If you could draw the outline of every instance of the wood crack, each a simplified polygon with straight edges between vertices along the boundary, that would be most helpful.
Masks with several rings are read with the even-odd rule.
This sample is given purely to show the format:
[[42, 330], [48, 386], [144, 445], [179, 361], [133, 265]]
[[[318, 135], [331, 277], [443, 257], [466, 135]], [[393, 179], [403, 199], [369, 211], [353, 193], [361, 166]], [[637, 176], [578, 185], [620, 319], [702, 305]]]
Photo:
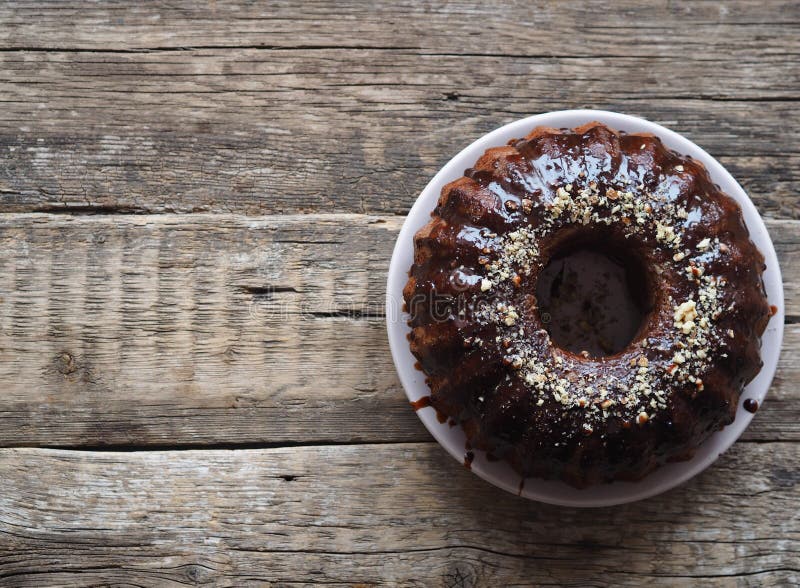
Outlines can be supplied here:
[[434, 444], [434, 439], [385, 440], [373, 440], [352, 439], [348, 440], [332, 439], [316, 439], [312, 441], [292, 441], [258, 442], [193, 443], [189, 442], [166, 444], [119, 444], [77, 445], [12, 445], [0, 446], [0, 450], [5, 449], [40, 449], [56, 451], [122, 453], [171, 452], [184, 452], [201, 450], [206, 451], [232, 451], [265, 450], [291, 448], [304, 448], [350, 446], [365, 446]]

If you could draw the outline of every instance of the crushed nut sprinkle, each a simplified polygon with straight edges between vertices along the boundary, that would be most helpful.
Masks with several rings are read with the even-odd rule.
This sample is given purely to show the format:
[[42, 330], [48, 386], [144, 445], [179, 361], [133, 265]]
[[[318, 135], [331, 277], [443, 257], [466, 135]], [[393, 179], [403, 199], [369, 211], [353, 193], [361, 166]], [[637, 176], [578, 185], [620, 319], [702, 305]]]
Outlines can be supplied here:
[[[677, 306], [674, 313], [674, 323], [675, 327], [681, 329], [683, 332], [688, 334], [694, 326], [694, 320], [698, 317], [697, 308], [695, 301], [690, 299]], [[687, 330], [686, 325], [690, 325]]]

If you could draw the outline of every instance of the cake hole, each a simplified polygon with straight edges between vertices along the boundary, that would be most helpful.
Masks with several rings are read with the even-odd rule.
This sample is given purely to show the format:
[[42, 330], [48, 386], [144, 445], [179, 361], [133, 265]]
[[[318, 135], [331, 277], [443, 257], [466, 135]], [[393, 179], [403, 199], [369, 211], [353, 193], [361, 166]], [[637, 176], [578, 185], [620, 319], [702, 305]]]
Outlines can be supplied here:
[[624, 244], [617, 245], [605, 242], [588, 242], [584, 240], [559, 248], [539, 276], [536, 287], [536, 294], [540, 319], [554, 344], [567, 351], [596, 358], [611, 356], [623, 351], [634, 339], [641, 328], [650, 309], [646, 272], [639, 260], [625, 250]]

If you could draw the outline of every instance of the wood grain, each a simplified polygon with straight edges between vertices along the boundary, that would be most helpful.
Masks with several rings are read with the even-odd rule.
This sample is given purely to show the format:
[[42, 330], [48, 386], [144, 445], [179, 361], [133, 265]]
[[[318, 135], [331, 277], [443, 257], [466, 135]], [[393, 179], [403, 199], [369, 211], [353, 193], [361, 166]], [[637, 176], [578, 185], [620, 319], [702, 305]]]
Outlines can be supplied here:
[[[776, 218], [800, 218], [795, 187], [800, 179], [800, 154], [791, 138], [800, 134], [795, 102], [800, 98], [798, 6], [790, 2], [769, 10], [752, 3], [668, 5], [645, 10], [635, 2], [564, 6], [509, 4], [499, 8], [466, 1], [455, 6], [394, 4], [366, 11], [358, 2], [333, 9], [322, 3], [278, 6], [201, 10], [191, 4], [161, 4], [130, 9], [119, 3], [87, 7], [24, 5], [0, 9], [0, 192], [3, 211], [98, 212], [227, 212], [251, 214], [310, 212], [404, 214], [434, 172], [465, 145], [499, 125], [533, 113], [572, 107], [606, 108], [639, 115], [670, 126], [709, 150], [741, 181], [764, 214]], [[64, 19], [75, 19], [71, 27], [60, 26]]]
[[19, 1], [0, 6], [0, 18], [8, 25], [0, 31], [0, 46], [10, 49], [44, 49], [145, 51], [161, 48], [184, 50], [196, 47], [240, 47], [291, 48], [299, 45], [310, 48], [410, 48], [451, 53], [512, 53], [530, 56], [645, 56], [654, 58], [701, 57], [725, 58], [731, 55], [754, 58], [753, 49], [761, 49], [764, 57], [790, 53], [800, 47], [800, 40], [792, 35], [797, 26], [797, 4], [789, 0], [756, 3], [746, 0], [735, 0], [724, 3], [698, 2], [644, 4], [636, 0], [595, 0], [554, 3], [514, 0], [495, 6], [473, 0], [420, 2], [408, 1], [368, 3], [353, 1], [331, 3], [318, 0], [266, 4], [217, 2], [204, 7], [188, 0], [131, 5], [123, 0], [115, 0], [89, 6], [76, 2], [46, 3]]
[[[388, 350], [384, 316], [386, 269], [402, 218], [353, 215], [316, 215], [249, 217], [230, 215], [188, 215], [78, 216], [22, 214], [0, 216], [0, 381], [5, 383], [0, 405], [0, 445], [92, 446], [106, 444], [123, 446], [429, 440], [405, 399]], [[795, 385], [800, 378], [800, 324], [789, 324], [785, 350], [769, 400], [746, 436], [753, 440], [800, 439], [800, 429], [793, 406], [800, 396]], [[771, 220], [768, 224], [781, 259], [786, 295], [786, 311], [792, 321], [800, 312], [800, 222]]]
[[798, 443], [738, 444], [709, 470], [684, 486], [660, 497], [621, 507], [587, 510], [544, 506], [501, 492], [465, 470], [434, 443], [396, 445], [286, 448], [261, 450], [111, 453], [10, 449], [0, 450], [0, 581], [6, 586], [122, 584], [143, 586], [293, 584], [452, 586], [560, 585], [673, 586], [788, 586], [800, 582], [796, 547], [800, 536], [800, 516], [796, 508], [800, 463]]

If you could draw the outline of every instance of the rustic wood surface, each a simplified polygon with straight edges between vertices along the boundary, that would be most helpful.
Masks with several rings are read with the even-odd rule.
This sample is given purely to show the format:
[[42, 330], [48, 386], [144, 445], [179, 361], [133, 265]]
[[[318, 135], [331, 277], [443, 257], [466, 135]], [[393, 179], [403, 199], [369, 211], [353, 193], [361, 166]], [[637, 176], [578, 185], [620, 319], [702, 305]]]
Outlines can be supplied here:
[[[800, 6], [795, 1], [488, 3], [466, 0], [448, 3], [146, 3], [7, 2], [0, 5], [0, 484], [0, 585], [361, 585], [478, 586], [545, 585], [784, 586], [800, 584], [800, 203], [796, 189], [800, 176]], [[498, 491], [462, 468], [433, 441], [406, 403], [387, 350], [383, 296], [389, 256], [404, 215], [433, 173], [464, 145], [501, 124], [532, 113], [572, 107], [605, 108], [647, 117], [694, 139], [731, 170], [765, 216], [784, 271], [787, 322], [784, 349], [768, 399], [741, 440], [704, 474], [663, 496], [621, 507], [590, 511], [539, 505]]]

